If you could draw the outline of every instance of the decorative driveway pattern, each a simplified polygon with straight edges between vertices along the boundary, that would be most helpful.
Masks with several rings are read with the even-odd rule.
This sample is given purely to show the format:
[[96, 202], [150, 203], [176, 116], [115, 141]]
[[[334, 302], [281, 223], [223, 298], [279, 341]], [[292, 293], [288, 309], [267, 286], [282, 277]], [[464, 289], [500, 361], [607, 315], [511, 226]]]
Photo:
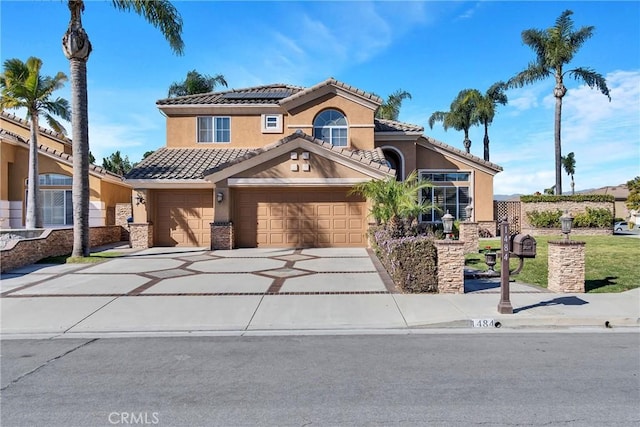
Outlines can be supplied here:
[[386, 278], [386, 274], [370, 251], [364, 248], [284, 249], [240, 249], [229, 251], [211, 251], [201, 248], [153, 248], [140, 251], [128, 251], [119, 257], [94, 264], [42, 265], [37, 264], [3, 274], [0, 296], [6, 298], [70, 297], [191, 296], [292, 295], [347, 294], [386, 294], [396, 291]]

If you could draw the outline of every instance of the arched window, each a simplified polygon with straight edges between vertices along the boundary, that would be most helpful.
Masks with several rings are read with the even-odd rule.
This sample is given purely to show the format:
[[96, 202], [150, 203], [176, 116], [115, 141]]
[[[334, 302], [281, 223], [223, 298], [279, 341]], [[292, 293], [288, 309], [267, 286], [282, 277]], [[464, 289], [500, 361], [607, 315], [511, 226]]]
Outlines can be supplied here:
[[385, 146], [381, 148], [385, 156], [388, 166], [396, 171], [396, 178], [399, 182], [404, 180], [404, 159], [401, 152], [394, 147]]
[[347, 146], [348, 137], [347, 136], [347, 121], [345, 116], [339, 111], [333, 109], [329, 109], [323, 111], [315, 117], [313, 124], [313, 134], [315, 138], [322, 140], [336, 146]]

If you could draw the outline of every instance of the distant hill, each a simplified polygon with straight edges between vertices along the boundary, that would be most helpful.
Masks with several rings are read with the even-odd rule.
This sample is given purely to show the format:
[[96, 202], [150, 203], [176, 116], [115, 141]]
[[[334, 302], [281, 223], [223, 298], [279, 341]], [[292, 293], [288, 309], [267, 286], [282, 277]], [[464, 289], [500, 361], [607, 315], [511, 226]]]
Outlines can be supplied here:
[[514, 194], [510, 195], [494, 195], [494, 201], [519, 201], [519, 197], [523, 194]]

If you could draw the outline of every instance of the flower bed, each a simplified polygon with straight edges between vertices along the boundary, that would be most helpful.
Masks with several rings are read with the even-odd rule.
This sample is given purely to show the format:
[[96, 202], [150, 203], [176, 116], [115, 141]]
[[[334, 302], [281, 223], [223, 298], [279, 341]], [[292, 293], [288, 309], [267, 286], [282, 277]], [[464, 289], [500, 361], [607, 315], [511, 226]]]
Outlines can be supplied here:
[[407, 293], [438, 293], [437, 254], [433, 236], [424, 235], [398, 238], [391, 238], [387, 230], [379, 229], [373, 232], [372, 244], [380, 260], [397, 286]]

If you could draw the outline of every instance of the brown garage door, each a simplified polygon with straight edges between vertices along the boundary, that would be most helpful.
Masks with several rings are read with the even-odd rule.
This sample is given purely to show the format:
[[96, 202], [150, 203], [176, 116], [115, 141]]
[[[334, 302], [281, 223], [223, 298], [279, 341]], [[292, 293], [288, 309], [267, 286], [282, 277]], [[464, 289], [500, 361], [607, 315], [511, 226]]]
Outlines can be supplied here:
[[166, 190], [157, 192], [155, 199], [156, 203], [155, 234], [154, 246], [170, 246], [205, 247], [210, 246], [210, 224], [213, 220], [213, 190]]
[[234, 191], [236, 227], [234, 229], [237, 247], [366, 247], [366, 204], [361, 198], [347, 194], [347, 189], [332, 190], [318, 189], [265, 189], [256, 190], [243, 189]]

